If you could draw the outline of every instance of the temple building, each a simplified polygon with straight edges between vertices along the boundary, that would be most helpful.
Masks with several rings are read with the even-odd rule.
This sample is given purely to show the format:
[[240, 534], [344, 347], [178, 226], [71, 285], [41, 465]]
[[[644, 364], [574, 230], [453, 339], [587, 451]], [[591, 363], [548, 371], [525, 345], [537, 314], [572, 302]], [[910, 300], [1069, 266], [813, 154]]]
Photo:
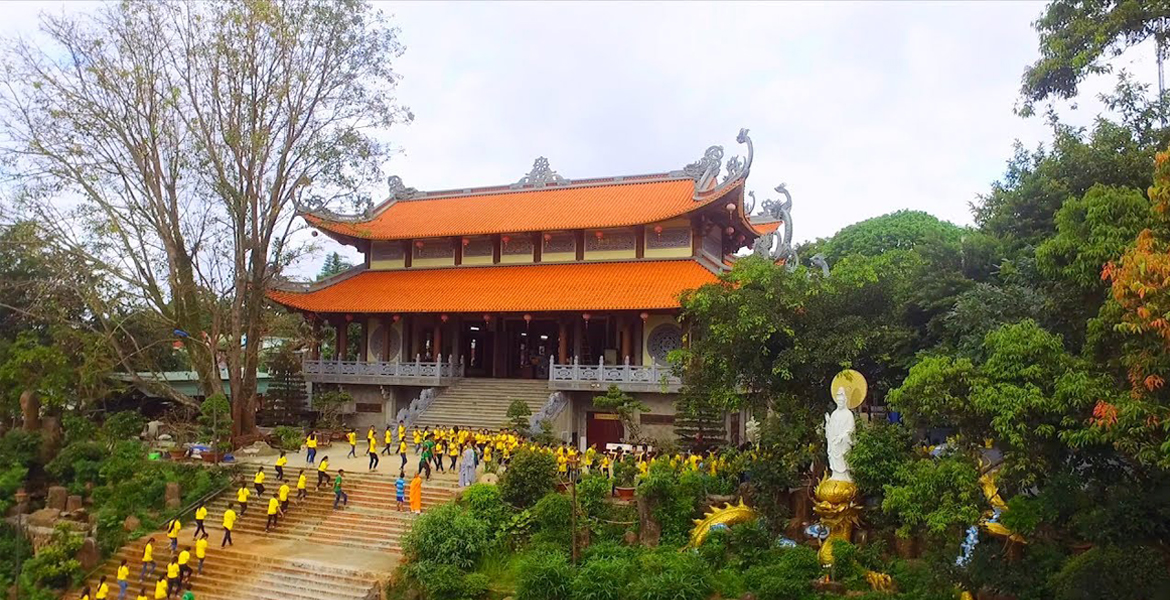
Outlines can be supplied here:
[[[745, 184], [752, 162], [752, 143], [744, 129], [737, 139], [749, 152], [722, 165], [723, 149], [713, 145], [699, 161], [673, 172], [571, 180], [562, 177], [541, 157], [526, 176], [509, 185], [425, 192], [406, 187], [398, 177], [390, 177], [390, 198], [363, 215], [344, 216], [320, 210], [303, 210], [302, 217], [322, 234], [362, 252], [364, 263], [328, 279], [305, 285], [286, 284], [270, 292], [271, 300], [301, 314], [315, 329], [333, 328], [338, 352], [324, 360], [317, 346], [304, 362], [305, 379], [317, 390], [341, 387], [356, 399], [346, 422], [357, 427], [383, 426], [403, 418], [414, 424], [502, 427], [508, 403], [516, 398], [527, 402], [538, 420], [548, 419], [562, 439], [580, 444], [618, 442], [623, 429], [613, 414], [594, 409], [592, 399], [613, 384], [643, 400], [651, 409], [640, 416], [644, 435], [657, 439], [673, 437], [674, 399], [682, 383], [670, 370], [667, 355], [685, 342], [678, 320], [680, 293], [711, 282], [759, 237], [775, 231], [777, 222], [754, 222], [745, 208]], [[743, 433], [743, 415], [730, 414], [725, 425], [733, 442]]]

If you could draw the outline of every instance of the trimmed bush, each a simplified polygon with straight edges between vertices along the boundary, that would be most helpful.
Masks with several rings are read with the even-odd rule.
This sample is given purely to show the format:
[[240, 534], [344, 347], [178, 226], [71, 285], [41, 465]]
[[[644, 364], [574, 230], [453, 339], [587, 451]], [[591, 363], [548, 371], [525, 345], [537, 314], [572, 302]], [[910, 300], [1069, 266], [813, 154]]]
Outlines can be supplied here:
[[624, 600], [626, 586], [630, 580], [632, 563], [628, 559], [614, 558], [605, 558], [587, 562], [579, 569], [572, 583], [572, 596], [574, 600]]
[[556, 461], [552, 455], [541, 452], [523, 450], [514, 455], [499, 483], [502, 499], [510, 505], [520, 508], [527, 508], [556, 488]]
[[1144, 546], [1128, 547], [1112, 546], [1093, 548], [1067, 561], [1064, 566], [1052, 579], [1053, 592], [1056, 600], [1091, 600], [1107, 598], [1113, 600], [1135, 600], [1170, 597], [1170, 575], [1159, 552]]
[[573, 567], [569, 564], [566, 556], [563, 552], [547, 551], [533, 551], [520, 565], [516, 589], [516, 600], [572, 600], [572, 585], [575, 575]]
[[571, 543], [572, 501], [564, 495], [554, 492], [545, 495], [531, 510], [537, 529], [533, 536], [533, 542], [546, 542], [568, 547]]
[[802, 546], [780, 550], [775, 554], [776, 560], [772, 563], [751, 568], [745, 572], [744, 578], [759, 600], [788, 600], [809, 598], [813, 596], [811, 582], [823, 573], [815, 550]]
[[636, 565], [637, 574], [624, 597], [633, 600], [706, 600], [714, 589], [709, 567], [702, 562], [697, 555], [689, 553], [681, 553], [671, 548], [662, 548], [656, 551], [644, 553]]
[[403, 542], [404, 554], [408, 561], [442, 564], [465, 570], [473, 568], [490, 542], [490, 530], [485, 522], [472, 516], [467, 510], [459, 506], [449, 504], [440, 506], [424, 514], [416, 520]]
[[472, 516], [485, 522], [493, 534], [505, 526], [511, 518], [513, 512], [503, 501], [500, 489], [496, 485], [482, 484], [474, 484], [462, 491], [460, 503], [467, 508]]

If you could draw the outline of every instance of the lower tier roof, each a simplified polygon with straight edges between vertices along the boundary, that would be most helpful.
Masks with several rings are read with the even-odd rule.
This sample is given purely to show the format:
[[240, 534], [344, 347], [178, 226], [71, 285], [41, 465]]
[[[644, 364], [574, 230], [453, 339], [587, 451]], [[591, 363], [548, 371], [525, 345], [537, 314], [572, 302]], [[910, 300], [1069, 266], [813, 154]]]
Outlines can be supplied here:
[[678, 308], [680, 293], [716, 281], [716, 275], [696, 262], [689, 260], [546, 264], [381, 271], [368, 270], [312, 291], [271, 290], [268, 295], [273, 301], [293, 309], [321, 313], [390, 313], [575, 311], [584, 310], [634, 310]]

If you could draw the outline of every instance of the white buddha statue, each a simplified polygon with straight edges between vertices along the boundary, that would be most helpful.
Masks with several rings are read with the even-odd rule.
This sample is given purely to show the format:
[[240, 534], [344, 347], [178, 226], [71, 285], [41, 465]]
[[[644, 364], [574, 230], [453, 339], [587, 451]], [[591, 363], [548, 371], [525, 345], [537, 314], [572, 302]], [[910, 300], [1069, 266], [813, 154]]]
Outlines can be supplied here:
[[855, 428], [855, 416], [848, 406], [848, 399], [844, 388], [839, 386], [834, 396], [836, 408], [831, 414], [825, 413], [825, 430], [827, 445], [827, 451], [831, 473], [830, 479], [851, 482], [846, 456], [853, 444], [853, 435]]

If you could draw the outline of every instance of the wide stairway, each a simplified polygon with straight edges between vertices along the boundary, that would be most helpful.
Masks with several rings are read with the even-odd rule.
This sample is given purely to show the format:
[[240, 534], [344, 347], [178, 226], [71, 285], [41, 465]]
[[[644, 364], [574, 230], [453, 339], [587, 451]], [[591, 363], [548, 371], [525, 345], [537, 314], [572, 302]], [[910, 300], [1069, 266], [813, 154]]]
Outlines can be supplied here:
[[436, 426], [498, 429], [508, 423], [507, 410], [512, 401], [516, 399], [524, 401], [535, 414], [546, 402], [551, 392], [547, 380], [474, 378], [465, 378], [446, 388], [416, 420], [416, 426]]
[[[222, 549], [222, 514], [229, 500], [235, 500], [234, 488], [210, 504], [206, 525], [211, 535], [203, 574], [193, 576], [193, 590], [198, 600], [306, 600], [339, 599], [368, 600], [381, 598], [381, 588], [399, 561], [402, 539], [416, 515], [396, 510], [394, 479], [388, 474], [347, 473], [345, 484], [349, 504], [340, 510], [333, 510], [332, 483], [316, 492], [311, 478], [308, 499], [297, 505], [294, 490], [289, 510], [272, 531], [265, 533], [267, 502], [251, 501], [244, 516], [239, 518], [233, 531], [234, 545]], [[148, 597], [153, 597], [154, 580], [138, 583], [145, 537], [125, 546], [86, 581], [95, 593], [99, 575], [107, 575], [112, 598], [117, 598], [116, 569], [121, 560], [126, 558], [131, 569], [129, 597], [133, 598], [141, 585], [146, 587]], [[423, 486], [423, 510], [450, 500], [456, 489], [455, 476], [438, 474]], [[164, 573], [171, 556], [164, 532], [156, 532], [154, 553], [159, 573]], [[179, 547], [193, 546], [194, 522], [184, 519]], [[192, 567], [198, 564], [192, 553]]]

